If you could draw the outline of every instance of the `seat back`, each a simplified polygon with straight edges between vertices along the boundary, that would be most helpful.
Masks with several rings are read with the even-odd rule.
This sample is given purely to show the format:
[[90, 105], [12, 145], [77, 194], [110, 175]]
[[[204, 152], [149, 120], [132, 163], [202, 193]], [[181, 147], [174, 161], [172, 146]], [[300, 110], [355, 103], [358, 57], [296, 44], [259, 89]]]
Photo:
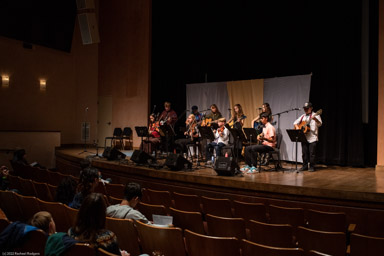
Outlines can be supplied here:
[[65, 208], [63, 204], [62, 203], [54, 202], [46, 202], [42, 200], [38, 199], [37, 199], [39, 203], [39, 206], [42, 211], [46, 211], [50, 212], [55, 222], [56, 226], [56, 230], [59, 232], [67, 232], [70, 227], [71, 227], [71, 223], [69, 223]]
[[122, 133], [123, 132], [121, 128], [114, 128], [113, 135], [113, 137], [121, 137]]
[[110, 230], [115, 233], [118, 239], [118, 241], [120, 249], [126, 250], [128, 252], [132, 255], [139, 255], [140, 253], [140, 249], [137, 231], [134, 225], [134, 221], [130, 219], [120, 219], [108, 217], [106, 219], [106, 229]]
[[231, 237], [215, 237], [199, 234], [185, 229], [184, 233], [186, 242], [186, 246], [189, 256], [199, 256], [203, 255], [216, 256], [228, 255], [235, 256], [239, 256], [240, 254], [239, 242], [237, 238]]
[[154, 205], [163, 205], [168, 209], [169, 207], [173, 207], [173, 201], [172, 203], [171, 195], [169, 191], [160, 191], [149, 189], [147, 189], [147, 194], [149, 197], [150, 203]]
[[384, 254], [384, 237], [375, 237], [362, 235], [354, 233], [350, 235], [350, 256], [377, 255], [381, 254], [380, 255]]
[[193, 212], [202, 212], [201, 206], [201, 202], [200, 198], [196, 195], [190, 195], [173, 192], [173, 196], [175, 207], [173, 207], [179, 210]]
[[37, 196], [36, 193], [34, 186], [31, 180], [22, 178], [19, 178], [20, 183], [21, 187], [21, 192], [23, 195], [30, 196]]
[[67, 218], [67, 221], [70, 226], [71, 227], [75, 226], [78, 212], [80, 211], [77, 209], [72, 208], [64, 204], [66, 218]]
[[150, 255], [154, 255], [153, 253], [157, 253], [156, 255], [181, 256], [186, 255], [183, 236], [181, 228], [163, 228], [145, 224], [138, 221], [137, 220], [135, 224], [137, 229], [143, 253], [146, 253]]
[[36, 182], [37, 181], [32, 181], [32, 183], [34, 187], [36, 194], [36, 196], [40, 199], [44, 201], [51, 202], [53, 201], [53, 196], [52, 196], [49, 188], [46, 183]]
[[22, 211], [22, 219], [20, 220], [26, 221], [30, 220], [32, 218], [34, 214], [40, 211], [40, 208], [39, 203], [36, 197], [28, 196], [24, 196], [16, 194], [16, 197]]
[[123, 198], [124, 196], [124, 192], [125, 186], [122, 184], [112, 184], [106, 183], [105, 185], [106, 193], [110, 196], [117, 198]]
[[58, 186], [50, 185], [52, 184], [47, 184], [49, 190], [53, 199], [54, 201], [55, 199], [56, 193]]
[[[111, 253], [101, 248], [98, 248], [97, 250], [97, 254], [95, 255], [100, 256], [116, 256], [116, 254]], [[136, 255], [134, 254], [129, 254], [132, 255]]]
[[164, 205], [153, 205], [140, 202], [137, 206], [137, 209], [149, 220], [153, 220], [152, 214], [159, 215], [167, 215], [167, 211]]
[[2, 209], [10, 221], [14, 221], [21, 220], [23, 215], [22, 214], [21, 208], [17, 199], [16, 193], [15, 193], [11, 191], [0, 191], [0, 198], [2, 206]]
[[241, 241], [242, 255], [245, 256], [253, 256], [258, 255], [269, 256], [273, 256], [277, 255], [282, 256], [304, 256], [305, 254], [303, 250], [304, 249], [296, 248], [288, 248], [274, 247], [263, 245], [249, 241], [248, 241], [244, 239]]
[[40, 230], [32, 230], [34, 231], [29, 231], [25, 236], [25, 240], [22, 245], [20, 249], [20, 252], [30, 253], [30, 255], [44, 255], [46, 240], [47, 242], [47, 236], [44, 231]]
[[244, 219], [240, 218], [228, 218], [224, 217], [214, 216], [210, 214], [206, 214], [207, 227], [207, 231], [208, 235], [212, 236], [223, 237], [235, 237], [239, 239], [239, 240], [244, 239], [246, 238], [246, 234], [245, 225]]
[[206, 214], [210, 214], [216, 216], [232, 218], [232, 214], [231, 203], [229, 199], [219, 199], [202, 196], [201, 198], [203, 206], [204, 213]]
[[307, 252], [313, 250], [335, 256], [345, 256], [346, 252], [346, 234], [342, 232], [334, 232], [318, 231], [310, 229], [303, 227], [298, 227], [297, 234], [298, 247], [305, 249], [303, 250]]
[[38, 168], [40, 167], [32, 167], [33, 169], [33, 175], [32, 180], [37, 181], [35, 182], [45, 183], [49, 183], [49, 178], [48, 173], [46, 169]]
[[16, 190], [21, 191], [21, 187], [19, 178], [20, 177], [9, 174], [8, 176], [9, 184], [9, 188], [12, 189], [18, 189]]
[[234, 200], [233, 202], [234, 208], [234, 216], [238, 218], [242, 218], [247, 221], [252, 220], [263, 222], [267, 222], [266, 213], [266, 208], [264, 204], [262, 203], [252, 203], [242, 202]]
[[88, 244], [80, 243], [76, 243], [67, 250], [63, 255], [64, 256], [89, 256], [96, 256], [96, 253], [94, 248]]
[[103, 182], [99, 181], [97, 186], [94, 191], [96, 193], [100, 193], [104, 195], [107, 195], [107, 193], [105, 185]]
[[346, 218], [346, 213], [326, 212], [314, 210], [307, 210], [306, 218], [307, 222], [307, 227], [311, 229], [323, 231], [338, 232], [346, 232], [347, 227]]
[[171, 207], [170, 210], [170, 215], [173, 216], [173, 225], [177, 227], [182, 228], [183, 230], [187, 229], [200, 234], [205, 234], [205, 233], [202, 214], [199, 212], [191, 212], [175, 209]]
[[110, 205], [120, 204], [123, 199], [121, 198], [116, 198], [112, 196], [109, 196], [109, 201]]
[[270, 205], [269, 208], [270, 223], [279, 224], [289, 224], [295, 228], [299, 226], [303, 226], [304, 224], [304, 209], [300, 208], [290, 208], [278, 206]]
[[310, 250], [308, 254], [310, 256], [333, 256], [331, 255], [319, 252], [314, 250]]
[[251, 220], [249, 223], [248, 227], [250, 231], [250, 241], [260, 244], [269, 246], [278, 247], [292, 248], [296, 247], [294, 243], [293, 233], [293, 229], [291, 225], [287, 224], [269, 224], [255, 221]]
[[122, 134], [122, 136], [126, 137], [130, 137], [132, 134], [132, 129], [129, 127], [124, 127]]

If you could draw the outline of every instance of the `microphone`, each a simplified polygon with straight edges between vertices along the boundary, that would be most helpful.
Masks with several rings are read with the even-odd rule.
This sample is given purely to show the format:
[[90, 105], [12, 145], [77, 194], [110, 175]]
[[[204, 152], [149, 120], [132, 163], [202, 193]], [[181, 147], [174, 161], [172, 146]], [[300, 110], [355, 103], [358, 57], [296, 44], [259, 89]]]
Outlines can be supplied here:
[[230, 111], [233, 109], [229, 108], [227, 109]]
[[257, 109], [262, 110], [262, 108], [260, 107]]
[[88, 107], [87, 108], [86, 106], [85, 111], [88, 111]]
[[291, 109], [294, 110], [301, 110], [301, 108], [293, 108], [295, 109]]

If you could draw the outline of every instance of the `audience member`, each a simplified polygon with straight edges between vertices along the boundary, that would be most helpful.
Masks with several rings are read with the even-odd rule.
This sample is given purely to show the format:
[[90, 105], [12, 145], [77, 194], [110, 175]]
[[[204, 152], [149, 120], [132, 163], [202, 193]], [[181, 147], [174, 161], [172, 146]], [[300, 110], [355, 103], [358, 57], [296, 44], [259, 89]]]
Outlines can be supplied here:
[[62, 179], [58, 187], [57, 188], [55, 196], [55, 201], [58, 202], [68, 205], [72, 202], [76, 192], [77, 183], [76, 180], [69, 176]]
[[9, 169], [5, 166], [1, 166], [0, 169], [0, 190], [9, 190], [9, 183], [10, 183], [8, 179], [9, 171]]
[[[101, 248], [107, 250], [108, 252], [120, 255], [120, 250], [117, 242], [117, 238], [115, 234], [111, 231], [105, 229], [106, 215], [106, 204], [102, 194], [98, 193], [90, 193], [84, 200], [82, 204], [78, 213], [75, 226], [69, 229], [68, 234], [73, 238], [83, 243], [88, 243], [96, 248]], [[122, 255], [127, 255], [127, 252], [122, 252]]]
[[28, 165], [28, 163], [26, 159], [26, 151], [24, 149], [20, 149], [15, 151], [13, 157], [12, 162], [20, 164], [23, 164]]
[[46, 211], [41, 211], [34, 214], [34, 215], [30, 221], [30, 225], [31, 225], [40, 229], [44, 231], [47, 235], [51, 235], [55, 233], [56, 233], [56, 228], [55, 223], [50, 213]]
[[99, 172], [96, 168], [90, 167], [88, 167], [81, 172], [80, 177], [79, 183], [77, 187], [77, 193], [74, 197], [72, 201], [68, 206], [75, 209], [79, 209], [85, 197], [94, 191], [98, 184], [99, 180]]
[[125, 187], [124, 194], [124, 198], [120, 204], [112, 205], [107, 208], [107, 216], [116, 218], [125, 219], [130, 219], [139, 220], [145, 223], [149, 222], [147, 218], [143, 214], [138, 211], [134, 209], [138, 203], [142, 196], [142, 193], [140, 185], [136, 183], [128, 183]]

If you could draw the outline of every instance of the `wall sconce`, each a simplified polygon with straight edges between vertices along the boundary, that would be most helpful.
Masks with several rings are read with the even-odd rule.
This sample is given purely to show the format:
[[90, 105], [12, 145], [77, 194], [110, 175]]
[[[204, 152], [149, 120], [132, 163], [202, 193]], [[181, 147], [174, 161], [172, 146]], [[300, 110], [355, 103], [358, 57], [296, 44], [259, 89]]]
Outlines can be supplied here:
[[9, 86], [9, 76], [7, 75], [2, 75], [2, 88], [8, 88]]
[[46, 80], [44, 79], [40, 79], [40, 91], [46, 91]]

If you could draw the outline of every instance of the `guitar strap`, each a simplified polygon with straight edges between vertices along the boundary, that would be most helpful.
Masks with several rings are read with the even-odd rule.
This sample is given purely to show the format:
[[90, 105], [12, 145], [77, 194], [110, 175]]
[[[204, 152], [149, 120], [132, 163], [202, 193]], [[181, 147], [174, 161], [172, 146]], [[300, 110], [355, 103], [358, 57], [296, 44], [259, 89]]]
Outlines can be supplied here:
[[[304, 113], [301, 118], [300, 123], [303, 121], [304, 116], [306, 116]], [[309, 116], [310, 120], [312, 117], [312, 112]]]

